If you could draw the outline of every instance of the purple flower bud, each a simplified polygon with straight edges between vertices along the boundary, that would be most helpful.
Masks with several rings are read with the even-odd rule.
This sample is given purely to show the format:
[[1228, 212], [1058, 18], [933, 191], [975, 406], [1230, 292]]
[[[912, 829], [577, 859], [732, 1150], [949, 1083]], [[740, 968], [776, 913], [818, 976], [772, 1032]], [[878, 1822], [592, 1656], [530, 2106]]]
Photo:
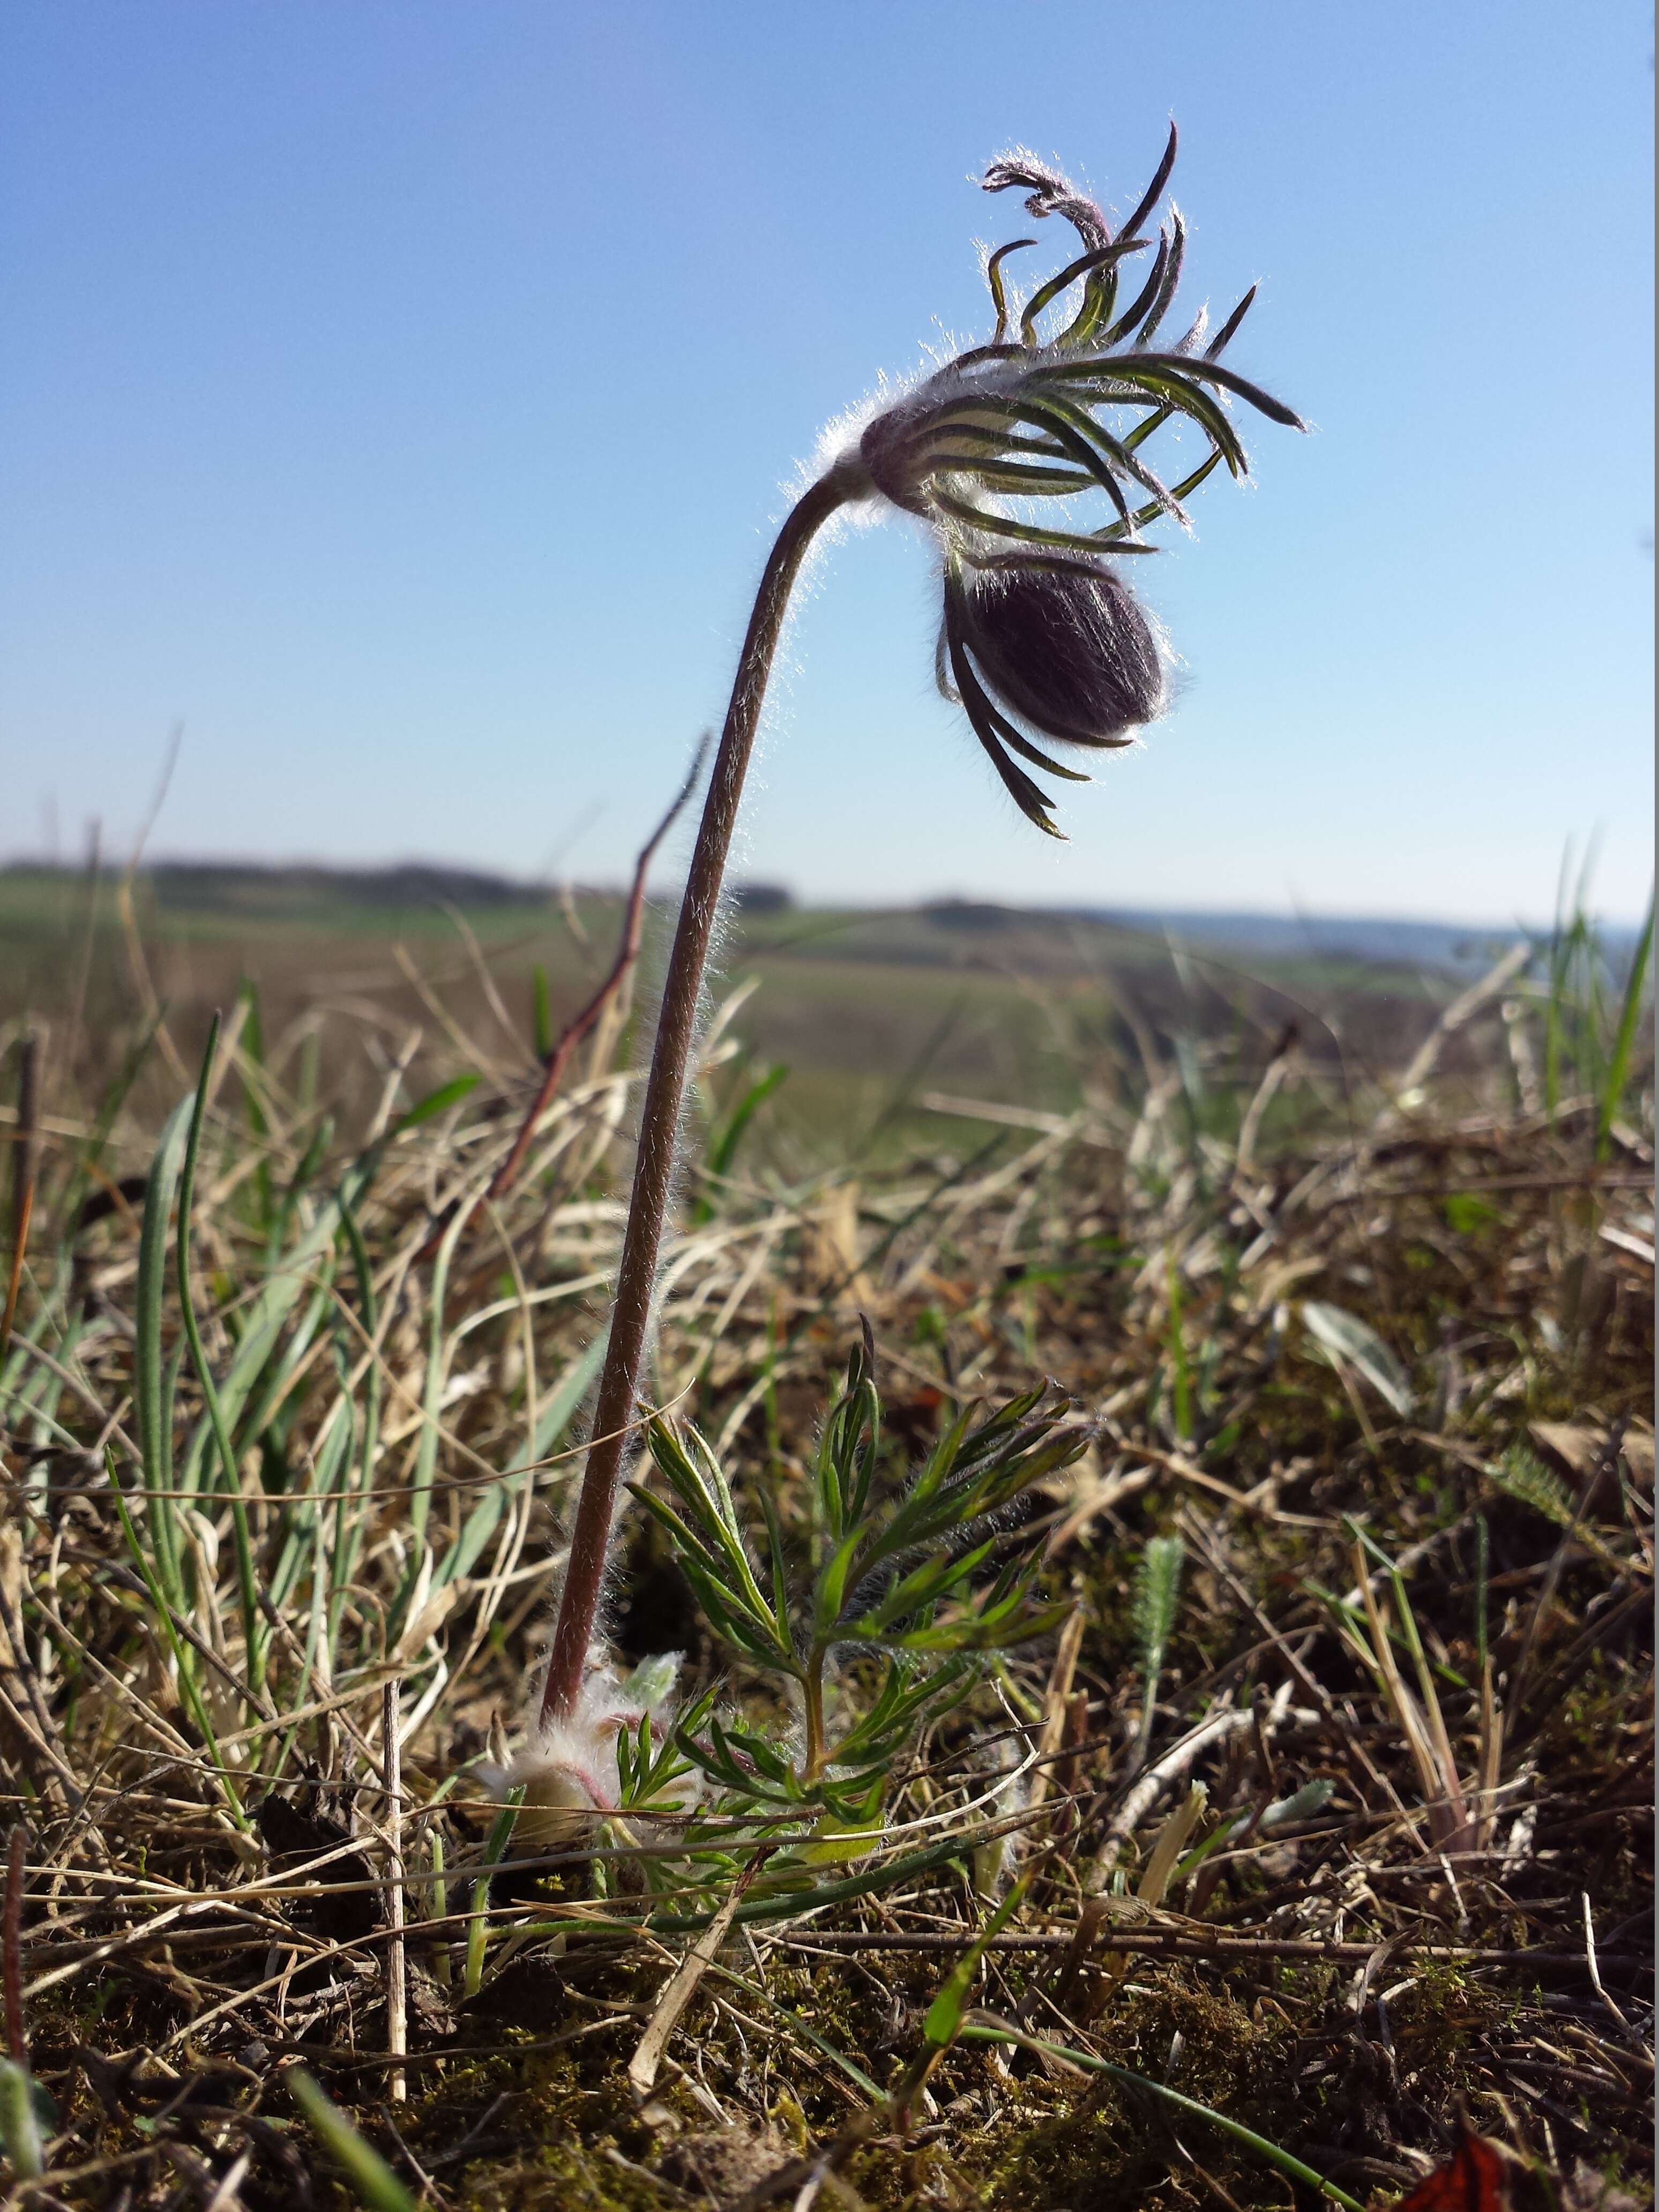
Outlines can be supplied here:
[[1160, 715], [1167, 703], [1164, 667], [1153, 626], [1130, 588], [1105, 560], [1052, 555], [1018, 556], [971, 570], [947, 558], [939, 668], [941, 691], [960, 702], [999, 776], [1028, 820], [1057, 837], [1048, 797], [1009, 757], [1010, 751], [1070, 781], [1088, 780], [1042, 752], [1024, 732], [1026, 728], [1054, 743], [1117, 749], [1133, 742], [1125, 732]]
[[1107, 562], [1066, 559], [1050, 562], [1018, 560], [994, 569], [969, 572], [963, 590], [962, 640], [994, 700], [1041, 735], [1058, 742], [1098, 747], [1126, 743], [1125, 731], [1158, 718], [1167, 702], [1164, 671], [1152, 626], [1132, 591]]

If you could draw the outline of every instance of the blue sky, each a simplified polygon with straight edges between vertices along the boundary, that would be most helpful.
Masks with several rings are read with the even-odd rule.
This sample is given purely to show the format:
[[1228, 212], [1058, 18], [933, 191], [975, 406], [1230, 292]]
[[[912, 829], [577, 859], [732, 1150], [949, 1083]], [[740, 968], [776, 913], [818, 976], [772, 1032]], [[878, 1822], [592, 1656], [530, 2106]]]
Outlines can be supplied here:
[[0, 21], [0, 850], [78, 849], [90, 815], [119, 851], [142, 821], [173, 723], [185, 732], [155, 850], [360, 860], [422, 855], [601, 880], [618, 876], [724, 696], [765, 544], [823, 425], [950, 331], [971, 339], [988, 324], [975, 248], [1030, 227], [970, 178], [1007, 144], [1031, 145], [1127, 211], [1178, 118], [1190, 301], [1262, 289], [1232, 357], [1299, 406], [1316, 434], [1253, 429], [1255, 483], [1200, 494], [1197, 538], [1134, 570], [1183, 663], [1174, 714], [1064, 805], [1064, 848], [1024, 824], [931, 680], [936, 592], [928, 550], [908, 524], [849, 533], [815, 570], [751, 793], [742, 866], [809, 895], [886, 902], [952, 890], [1034, 902], [1502, 917], [1549, 909], [1565, 842], [1600, 834], [1600, 901], [1632, 918], [1651, 875], [1650, 8], [1525, 0], [1200, 0], [1135, 10], [1103, 0], [844, 0], [817, 7], [633, 0], [13, 1]]

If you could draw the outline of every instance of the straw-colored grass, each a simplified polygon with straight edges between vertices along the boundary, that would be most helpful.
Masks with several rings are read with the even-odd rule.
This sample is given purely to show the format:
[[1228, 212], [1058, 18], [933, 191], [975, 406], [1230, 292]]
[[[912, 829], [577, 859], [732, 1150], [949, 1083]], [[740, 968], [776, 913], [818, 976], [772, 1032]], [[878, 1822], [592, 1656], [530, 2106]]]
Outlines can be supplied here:
[[[933, 1147], [868, 1150], [856, 1172], [716, 1068], [713, 1136], [696, 1129], [650, 1389], [715, 1443], [762, 1547], [763, 1491], [790, 1541], [804, 1530], [816, 1422], [867, 1314], [896, 1473], [962, 1405], [1055, 1377], [1088, 1416], [1089, 1450], [1046, 1484], [1007, 1548], [1036, 1547], [1069, 1624], [988, 1668], [975, 1694], [901, 1758], [878, 1833], [853, 1838], [782, 1887], [756, 1855], [726, 1881], [678, 1891], [673, 1830], [599, 1827], [528, 1857], [472, 1774], [517, 1729], [555, 1573], [626, 1187], [631, 1043], [621, 1004], [582, 1048], [510, 1188], [475, 1206], [510, 1146], [538, 1066], [507, 1012], [433, 999], [418, 1036], [331, 1010], [330, 1068], [356, 1060], [349, 1140], [332, 1134], [311, 1013], [266, 1041], [250, 994], [231, 1006], [200, 1097], [195, 1046], [135, 1000], [102, 1089], [71, 1080], [70, 1006], [14, 1024], [9, 1128], [16, 1289], [0, 1382], [9, 1510], [0, 1541], [0, 1742], [9, 1815], [25, 1840], [9, 2032], [43, 2115], [44, 2202], [229, 2211], [349, 2191], [373, 2205], [1097, 2207], [1355, 2201], [1407, 2186], [1446, 2153], [1458, 2111], [1560, 2178], [1615, 2172], [1639, 2190], [1650, 2142], [1652, 1055], [1639, 975], [1624, 998], [1584, 926], [1459, 994], [1365, 1080], [1312, 1050], [1140, 1024], [1139, 1045], [1042, 1014], [1074, 1059], [1069, 1105], [928, 1095]], [[789, 1715], [713, 1638], [653, 1528], [634, 1516], [611, 1632], [627, 1659], [684, 1648], [687, 1684], [782, 1730]]]

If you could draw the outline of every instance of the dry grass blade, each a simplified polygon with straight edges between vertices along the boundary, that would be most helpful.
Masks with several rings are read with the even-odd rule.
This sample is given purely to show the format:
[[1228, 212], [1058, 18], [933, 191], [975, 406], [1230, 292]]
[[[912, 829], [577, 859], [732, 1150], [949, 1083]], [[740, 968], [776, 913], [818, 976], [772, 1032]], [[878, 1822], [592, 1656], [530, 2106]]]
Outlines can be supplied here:
[[763, 1862], [757, 1856], [743, 1870], [703, 1933], [691, 1945], [669, 1979], [628, 2066], [628, 2078], [636, 2095], [643, 2101], [655, 2087], [660, 2065], [669, 2041], [704, 1975], [726, 1942], [737, 1910]]
[[1382, 1622], [1362, 1547], [1355, 1541], [1351, 1551], [1351, 1562], [1370, 1632], [1372, 1658], [1411, 1754], [1432, 1835], [1438, 1848], [1449, 1851], [1465, 1848], [1468, 1826], [1460, 1781], [1431, 1680], [1422, 1676], [1422, 1703], [1405, 1682], [1395, 1659], [1391, 1635]]
[[[1035, 1006], [1070, 1055], [1070, 1093], [1008, 1091], [1009, 1121], [903, 1109], [854, 1170], [841, 1103], [805, 1121], [777, 1090], [674, 1229], [653, 1391], [714, 1438], [764, 1601], [772, 1511], [787, 1581], [811, 1582], [821, 1407], [856, 1333], [849, 1282], [871, 1314], [882, 1420], [871, 1497], [884, 1512], [965, 1407], [1062, 1379], [1095, 1446], [994, 1519], [990, 1567], [1038, 1559], [1051, 1622], [890, 1759], [878, 1830], [767, 1840], [704, 1798], [521, 1850], [478, 1783], [535, 1675], [548, 1571], [619, 1225], [628, 1040], [600, 1021], [505, 1188], [434, 1270], [411, 1265], [451, 1198], [487, 1191], [520, 1129], [523, 1100], [477, 1084], [383, 956], [388, 997], [241, 1002], [202, 1103], [185, 1223], [157, 1201], [140, 1313], [142, 1179], [182, 1088], [161, 1071], [118, 1087], [148, 1030], [118, 933], [93, 935], [88, 1032], [110, 1040], [109, 1083], [55, 1052], [40, 1063], [34, 1211], [0, 1389], [9, 1518], [0, 1539], [0, 1761], [28, 1858], [12, 1949], [51, 2194], [75, 2208], [265, 2203], [350, 2160], [285, 2121], [297, 2057], [398, 2189], [641, 2207], [816, 2187], [894, 2212], [921, 2170], [1012, 2206], [1118, 2200], [1178, 2212], [1195, 2180], [1158, 2116], [1236, 2203], [1261, 2201], [1265, 2141], [1357, 2199], [1425, 2170], [1463, 2098], [1475, 2122], [1549, 2166], [1646, 2169], [1652, 1276], [1602, 1230], [1646, 1234], [1646, 1193], [1595, 1159], [1601, 1079], [1576, 1077], [1571, 1011], [1559, 1018], [1553, 1114], [1518, 1095], [1512, 1030], [1527, 1024], [1544, 1091], [1543, 1006], [1484, 1000], [1441, 1032], [1422, 1098], [1367, 1158], [1357, 1152], [1460, 987], [1359, 1051], [1350, 1005], [1347, 1081], [1311, 1014], [1282, 1081], [1283, 1004], [1224, 1000], [1188, 1033], [1194, 977], [1122, 1018], [1146, 972], [1054, 978], [1032, 938], [1030, 998], [990, 997], [984, 1036]], [[789, 1741], [787, 1695], [720, 1644], [655, 1536], [624, 1522], [617, 1670], [671, 1647], [728, 1729]], [[803, 951], [766, 963], [713, 1050], [800, 1059], [826, 969]], [[901, 2142], [875, 2084], [902, 2080], [951, 1965], [972, 1956], [973, 1999], [1028, 2041], [941, 2040]], [[1354, 1368], [1364, 1420], [1299, 1315], [1311, 1301], [1361, 1322], [1398, 1364], [1407, 1415]], [[1154, 1699], [1133, 1600], [1148, 1547], [1181, 1538], [1179, 1603], [1161, 1612]], [[500, 1024], [470, 958], [447, 976], [416, 961], [465, 1036]], [[197, 1064], [208, 1024], [152, 939], [148, 975]], [[842, 1658], [826, 1678], [842, 1727], [868, 1709], [878, 1670]], [[482, 914], [466, 915], [508, 1012], [524, 978]], [[996, 1072], [964, 1055], [939, 1100], [998, 1108]], [[1614, 1121], [1648, 1143], [1645, 1029]], [[920, 990], [932, 971], [866, 961], [857, 991]], [[717, 1064], [707, 1074], [722, 1127], [752, 1076]], [[614, 944], [627, 896], [582, 908], [589, 938]], [[86, 961], [79, 904], [62, 963], [66, 1001]], [[593, 996], [572, 964], [550, 1036]], [[954, 968], [951, 988], [1005, 993], [1006, 975]], [[256, 1571], [250, 1616], [239, 1565], [238, 1510]], [[1151, 2078], [1245, 2136], [1133, 2086]]]
[[407, 2075], [400, 2062], [407, 2054], [407, 1992], [403, 1840], [403, 1792], [400, 1735], [401, 1705], [399, 1684], [394, 1680], [385, 1685], [382, 1708], [382, 1778], [386, 1803], [385, 1823], [386, 1854], [386, 1913], [388, 1933], [385, 1964], [387, 2052], [393, 2063], [387, 2078], [387, 2093], [393, 2104], [407, 2101]]

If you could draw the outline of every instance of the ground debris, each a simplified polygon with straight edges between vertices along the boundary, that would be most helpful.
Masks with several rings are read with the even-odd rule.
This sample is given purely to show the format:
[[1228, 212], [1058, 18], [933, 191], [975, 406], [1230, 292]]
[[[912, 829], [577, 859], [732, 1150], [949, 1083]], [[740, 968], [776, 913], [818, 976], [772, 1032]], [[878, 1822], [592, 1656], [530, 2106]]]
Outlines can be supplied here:
[[[1255, 1019], [1192, 1036], [1083, 1015], [1048, 978], [1044, 1014], [1073, 1054], [1065, 1110], [951, 1092], [920, 1140], [848, 1164], [763, 1116], [743, 1167], [693, 1192], [664, 1316], [655, 1388], [717, 1437], [763, 1551], [766, 1498], [789, 1558], [811, 1548], [811, 1462], [829, 1382], [868, 1312], [890, 1415], [882, 1480], [931, 1446], [959, 1404], [1060, 1379], [1089, 1425], [1090, 1448], [994, 1535], [1008, 1553], [1041, 1552], [1047, 1592], [1074, 1625], [1017, 1650], [892, 1766], [881, 1832], [796, 1868], [763, 1869], [678, 2010], [663, 1993], [737, 1869], [673, 1897], [672, 1824], [599, 1826], [486, 1868], [496, 1807], [486, 1790], [532, 1671], [617, 1218], [628, 1075], [612, 1035], [551, 1109], [501, 1206], [419, 1264], [434, 1223], [513, 1138], [531, 1067], [441, 1103], [461, 1066], [451, 1037], [420, 1048], [441, 1106], [364, 1160], [374, 1115], [359, 1097], [349, 1145], [330, 1139], [246, 1014], [210, 1121], [192, 1235], [203, 1340], [232, 1442], [233, 1494], [167, 1270], [140, 1296], [140, 1213], [159, 1117], [145, 1088], [42, 1182], [1, 1410], [12, 1515], [0, 1553], [0, 1761], [26, 1855], [14, 1954], [33, 2078], [52, 2100], [48, 2192], [78, 2212], [249, 2212], [346, 2200], [287, 2085], [303, 2066], [410, 2191], [447, 2212], [738, 2204], [799, 2168], [791, 2202], [1045, 2212], [1312, 2202], [1310, 2174], [1362, 2204], [1411, 2189], [1449, 2156], [1464, 2120], [1551, 2182], [1558, 2212], [1626, 2212], [1651, 2200], [1652, 1473], [1651, 1048], [1644, 1028], [1615, 1120], [1564, 1078], [1553, 1107], [1515, 1082], [1512, 1019], [1472, 1019], [1410, 1104]], [[619, 1656], [684, 1650], [684, 1680], [784, 1735], [794, 1717], [724, 1656], [654, 1532], [626, 1524]], [[1013, 1882], [1018, 1909], [977, 1957], [959, 2024], [898, 2112], [942, 1988]], [[1135, 1613], [1152, 1540], [1180, 1569], [1168, 1641], [1150, 1675]], [[407, 2050], [390, 2051], [388, 1895], [400, 1879]], [[377, 1729], [392, 1678], [408, 1717], [395, 1821]], [[386, 1128], [410, 1103], [372, 1024]], [[659, 2016], [662, 2060], [641, 2098], [628, 2069]], [[53, 1125], [96, 1131], [92, 1103], [64, 1096]], [[171, 1393], [167, 1421], [149, 1420], [149, 1361]]]

